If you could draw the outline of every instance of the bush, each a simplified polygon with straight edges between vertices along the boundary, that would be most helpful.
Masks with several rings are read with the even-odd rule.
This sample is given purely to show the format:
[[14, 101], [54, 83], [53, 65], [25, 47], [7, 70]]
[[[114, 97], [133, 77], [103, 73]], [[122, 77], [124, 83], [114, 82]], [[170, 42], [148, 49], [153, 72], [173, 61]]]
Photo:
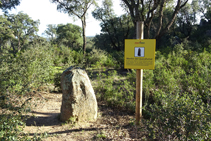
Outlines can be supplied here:
[[111, 53], [112, 57], [115, 62], [116, 66], [114, 67], [117, 69], [123, 69], [124, 67], [124, 52], [122, 51], [115, 51]]
[[[211, 78], [211, 55], [208, 51], [198, 52], [189, 50], [185, 50], [184, 44], [174, 46], [176, 47], [169, 53], [164, 55], [160, 52], [156, 53], [155, 70], [144, 70], [143, 77], [143, 114], [144, 132], [147, 132], [146, 139], [167, 140], [211, 140], [211, 119], [210, 112], [211, 86], [210, 82]], [[98, 84], [95, 89], [97, 93], [98, 100], [102, 100], [107, 102], [111, 106], [125, 108], [134, 112], [135, 108], [135, 91], [136, 73], [134, 69], [123, 78], [125, 79], [118, 78], [116, 73], [110, 74], [108, 75], [99, 73], [98, 80]]]
[[54, 45], [51, 50], [53, 51], [52, 58], [55, 66], [60, 66], [66, 68], [70, 66], [77, 65], [85, 64], [84, 63], [85, 59], [84, 58], [83, 52], [84, 51], [80, 50], [79, 51], [71, 49], [66, 46], [62, 45], [58, 46]]
[[143, 119], [143, 122], [146, 127], [144, 130], [145, 133], [147, 130], [147, 139], [166, 140], [207, 140], [211, 139], [211, 118], [210, 114], [211, 112], [209, 104], [204, 104], [200, 97], [196, 95], [193, 96], [187, 93], [182, 96], [178, 95], [166, 95], [166, 97], [162, 97], [166, 94], [162, 94], [158, 97], [161, 102], [162, 100], [162, 105], [152, 104], [148, 106], [150, 107], [143, 110], [151, 117], [147, 120]]
[[[134, 111], [135, 99], [134, 94], [135, 90], [134, 83], [126, 80], [122, 80], [118, 77], [117, 76], [117, 72], [115, 71], [110, 71], [108, 74], [108, 75], [104, 73], [99, 73], [97, 79], [97, 86], [94, 88], [96, 92], [97, 99], [101, 101], [105, 101], [109, 106], [126, 108], [127, 109], [131, 111]], [[115, 78], [115, 82], [114, 80]]]
[[54, 78], [54, 82], [55, 90], [56, 88], [58, 92], [61, 92], [61, 77], [62, 73], [56, 73]]
[[52, 51], [49, 46], [42, 46], [36, 45], [38, 46], [30, 46], [25, 50], [16, 54], [16, 57], [10, 54], [8, 50], [4, 50], [4, 51], [0, 53], [0, 94], [1, 98], [0, 102], [0, 106], [2, 114], [0, 120], [1, 127], [0, 128], [0, 136], [1, 140], [26, 140], [25, 135], [22, 136], [22, 130], [25, 124], [23, 122], [21, 118], [22, 117], [22, 113], [27, 111], [27, 106], [30, 101], [30, 98], [24, 101], [20, 101], [20, 98], [29, 94], [34, 90], [36, 90], [41, 86], [52, 82], [54, 76], [52, 66], [53, 66]]
[[87, 66], [95, 68], [100, 68], [105, 66], [112, 66], [113, 64], [111, 65], [112, 61], [111, 60], [108, 56], [108, 54], [104, 51], [100, 49], [92, 49], [92, 50], [89, 54], [88, 52], [87, 59], [87, 63], [86, 61]]
[[76, 51], [77, 50], [72, 50], [71, 55], [73, 58], [73, 64], [76, 65], [82, 65], [86, 62], [85, 61], [84, 55], [82, 50]]

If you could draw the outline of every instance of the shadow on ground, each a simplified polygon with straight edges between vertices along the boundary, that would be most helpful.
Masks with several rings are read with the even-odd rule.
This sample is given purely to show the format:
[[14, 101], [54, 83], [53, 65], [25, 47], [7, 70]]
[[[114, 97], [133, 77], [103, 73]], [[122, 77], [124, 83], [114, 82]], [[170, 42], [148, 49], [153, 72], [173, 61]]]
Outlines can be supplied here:
[[[80, 128], [78, 129], [72, 129], [63, 131], [59, 131], [47, 133], [50, 135], [59, 134], [69, 133], [68, 134], [76, 132], [87, 131], [95, 131], [105, 129], [107, 128]], [[32, 136], [36, 133], [31, 133], [28, 135]], [[40, 135], [43, 133], [40, 133], [36, 135]]]
[[41, 116], [32, 116], [28, 117], [28, 119], [26, 121], [26, 126], [49, 126], [60, 125], [62, 123], [59, 119], [59, 113], [46, 113], [36, 112], [32, 112], [33, 114], [37, 114]]

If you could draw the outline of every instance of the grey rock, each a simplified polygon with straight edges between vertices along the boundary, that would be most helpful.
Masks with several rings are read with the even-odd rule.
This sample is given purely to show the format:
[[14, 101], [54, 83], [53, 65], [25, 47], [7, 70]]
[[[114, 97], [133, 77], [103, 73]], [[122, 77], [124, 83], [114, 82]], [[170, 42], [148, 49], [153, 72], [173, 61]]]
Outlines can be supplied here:
[[61, 87], [63, 95], [62, 100], [61, 112], [61, 116], [60, 117], [61, 121], [66, 121], [71, 118], [72, 118], [78, 121], [95, 121], [97, 118], [97, 102], [95, 94], [87, 73], [83, 70], [79, 68], [71, 67], [70, 67], [64, 71], [61, 77]]

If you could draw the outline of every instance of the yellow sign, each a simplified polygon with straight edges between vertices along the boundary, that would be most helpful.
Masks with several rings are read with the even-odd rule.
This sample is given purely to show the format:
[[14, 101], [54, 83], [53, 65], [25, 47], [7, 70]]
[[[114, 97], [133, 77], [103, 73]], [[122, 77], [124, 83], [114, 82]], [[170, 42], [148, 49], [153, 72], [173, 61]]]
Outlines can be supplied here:
[[125, 43], [124, 62], [124, 68], [127, 69], [154, 69], [155, 61], [155, 52], [156, 40], [154, 39], [125, 39]]

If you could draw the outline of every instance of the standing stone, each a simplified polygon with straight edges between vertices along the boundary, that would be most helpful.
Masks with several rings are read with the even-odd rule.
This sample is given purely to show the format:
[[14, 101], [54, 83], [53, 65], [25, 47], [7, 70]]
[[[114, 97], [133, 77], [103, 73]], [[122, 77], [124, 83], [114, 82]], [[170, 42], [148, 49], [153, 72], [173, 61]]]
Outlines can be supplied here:
[[88, 76], [86, 72], [83, 70], [79, 68], [70, 67], [64, 71], [61, 77], [61, 87], [63, 95], [62, 100], [61, 112], [61, 116], [60, 117], [61, 121], [66, 121], [70, 118], [74, 118], [78, 121], [93, 121], [97, 119], [97, 102], [95, 94]]

